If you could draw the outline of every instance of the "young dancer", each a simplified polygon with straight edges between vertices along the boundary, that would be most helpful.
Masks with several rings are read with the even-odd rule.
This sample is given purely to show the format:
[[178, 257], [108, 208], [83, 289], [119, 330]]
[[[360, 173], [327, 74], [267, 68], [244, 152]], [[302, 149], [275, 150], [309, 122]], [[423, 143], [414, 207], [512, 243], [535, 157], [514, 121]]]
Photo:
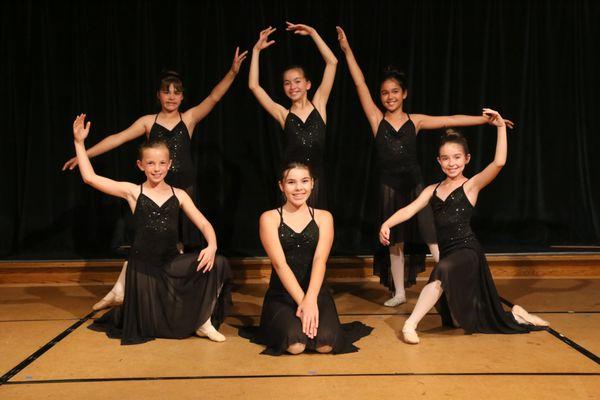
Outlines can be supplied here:
[[382, 224], [379, 236], [382, 244], [389, 245], [391, 228], [407, 220], [429, 204], [432, 208], [441, 253], [439, 262], [432, 272], [428, 283], [422, 290], [412, 314], [406, 321], [402, 330], [405, 342], [413, 344], [420, 343], [416, 330], [419, 322], [436, 303], [444, 325], [461, 327], [468, 333], [524, 333], [541, 326], [548, 326], [547, 322], [536, 316], [528, 313], [520, 306], [514, 306], [511, 312], [504, 311], [487, 263], [484, 252], [470, 226], [471, 217], [480, 191], [496, 177], [506, 162], [507, 154], [506, 124], [496, 111], [484, 108], [483, 113], [497, 128], [497, 142], [494, 160], [482, 171], [470, 178], [463, 176], [464, 169], [470, 160], [470, 156], [466, 140], [453, 130], [442, 137], [439, 149], [438, 161], [446, 178], [436, 185], [431, 185], [424, 189], [417, 199], [395, 213]]
[[286, 69], [283, 74], [283, 84], [284, 92], [291, 102], [291, 107], [288, 109], [272, 100], [265, 90], [259, 85], [259, 53], [273, 44], [274, 40], [269, 41], [269, 36], [277, 29], [270, 27], [260, 32], [259, 38], [253, 49], [249, 75], [249, 88], [262, 106], [275, 118], [282, 128], [285, 136], [285, 145], [284, 158], [285, 162], [296, 161], [301, 162], [310, 166], [315, 176], [315, 187], [310, 201], [311, 205], [320, 208], [326, 208], [326, 197], [323, 164], [327, 115], [326, 106], [334, 80], [337, 63], [337, 59], [313, 27], [301, 24], [294, 24], [287, 22], [287, 30], [296, 34], [312, 38], [326, 63], [321, 83], [315, 92], [312, 100], [308, 100], [308, 91], [312, 88], [312, 83], [308, 77], [304, 68], [300, 66], [292, 66]]
[[[432, 116], [421, 114], [409, 114], [403, 110], [403, 103], [408, 94], [405, 74], [390, 67], [384, 72], [379, 89], [380, 100], [386, 112], [381, 111], [372, 99], [364, 77], [342, 28], [338, 26], [337, 29], [340, 46], [345, 55], [364, 112], [369, 122], [374, 137], [380, 167], [379, 212], [380, 223], [389, 218], [396, 210], [405, 206], [415, 199], [423, 189], [423, 179], [416, 151], [416, 136], [422, 129], [436, 129], [451, 126], [468, 126], [489, 123], [490, 119], [485, 116], [454, 115], [450, 116]], [[430, 208], [426, 206], [423, 211], [417, 214], [417, 221], [407, 221], [397, 226], [390, 232], [390, 246], [376, 250], [374, 261], [374, 270], [380, 277], [381, 283], [387, 286], [394, 291], [394, 296], [385, 302], [386, 306], [394, 307], [406, 302], [405, 285], [411, 285], [415, 283], [417, 273], [424, 270], [424, 254], [420, 255], [413, 249], [405, 249], [405, 245], [418, 243], [422, 241], [426, 243], [435, 261], [439, 260], [439, 251]], [[506, 121], [511, 127], [513, 122]]]
[[[85, 183], [107, 194], [125, 199], [133, 212], [136, 234], [128, 262], [124, 301], [123, 305], [112, 309], [91, 325], [91, 329], [105, 331], [109, 337], [121, 338], [121, 344], [135, 344], [158, 338], [184, 338], [192, 335], [207, 336], [214, 341], [224, 341], [225, 337], [217, 331], [211, 322], [211, 315], [216, 316], [214, 323], [219, 324], [222, 319], [222, 308], [228, 291], [223, 289], [230, 275], [229, 267], [224, 258], [216, 258], [217, 241], [215, 233], [211, 225], [199, 211], [186, 191], [167, 184], [165, 179], [172, 163], [167, 145], [161, 140], [148, 141], [142, 145], [137, 165], [147, 178], [141, 185], [125, 182], [118, 182], [96, 174], [87, 155], [84, 142], [89, 133], [90, 123], [85, 124], [85, 114], [80, 114], [73, 123], [74, 143], [81, 175]], [[180, 207], [203, 234], [209, 245], [198, 254], [194, 253], [180, 255], [177, 248], [179, 212]]]
[[[156, 114], [142, 116], [129, 127], [123, 131], [108, 136], [86, 151], [89, 158], [93, 158], [145, 134], [147, 140], [162, 139], [167, 143], [171, 154], [172, 162], [167, 181], [171, 185], [185, 190], [191, 198], [195, 199], [196, 176], [192, 159], [191, 148], [191, 138], [194, 132], [196, 125], [208, 115], [228, 90], [238, 73], [241, 65], [247, 55], [247, 51], [240, 53], [237, 47], [234, 58], [230, 69], [225, 76], [202, 102], [182, 113], [180, 107], [184, 97], [183, 84], [181, 78], [176, 72], [170, 71], [165, 73], [161, 76], [157, 89], [157, 98], [160, 102], [161, 110]], [[94, 311], [123, 303], [123, 298], [127, 263], [125, 263], [117, 281], [107, 295], [93, 306]], [[183, 214], [180, 223], [180, 241], [186, 248], [197, 248], [201, 242], [194, 224]], [[78, 165], [78, 157], [74, 157], [64, 164], [63, 171], [67, 169], [72, 170]]]
[[373, 330], [360, 322], [341, 325], [333, 298], [324, 281], [326, 264], [333, 240], [333, 219], [328, 211], [311, 208], [307, 203], [315, 183], [308, 166], [300, 163], [289, 163], [282, 173], [279, 186], [286, 200], [284, 205], [279, 208], [265, 212], [260, 219], [260, 238], [273, 267], [269, 287], [264, 299], [258, 333], [250, 337], [253, 342], [266, 345], [264, 354], [279, 355], [286, 351], [291, 354], [299, 354], [306, 350], [322, 353], [344, 353], [358, 351], [353, 343]]

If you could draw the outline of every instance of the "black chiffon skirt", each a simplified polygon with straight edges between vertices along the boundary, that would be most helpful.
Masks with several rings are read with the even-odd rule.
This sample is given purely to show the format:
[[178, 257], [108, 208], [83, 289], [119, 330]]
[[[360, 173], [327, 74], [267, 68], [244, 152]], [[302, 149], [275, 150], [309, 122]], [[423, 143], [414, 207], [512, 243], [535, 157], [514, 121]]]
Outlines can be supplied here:
[[[405, 271], [404, 278], [405, 287], [409, 287], [416, 283], [416, 276], [425, 270], [425, 257], [428, 251], [427, 244], [437, 243], [432, 211], [429, 204], [413, 218], [403, 223], [397, 225], [390, 230], [390, 245], [404, 243]], [[377, 239], [381, 225], [398, 210], [406, 206], [416, 199], [423, 189], [422, 184], [403, 190], [396, 189], [381, 182], [379, 192], [379, 207], [377, 231]], [[380, 277], [380, 282], [394, 292], [394, 285], [391, 273], [389, 246], [383, 246], [377, 241], [374, 257], [374, 273]]]
[[333, 354], [349, 353], [359, 351], [353, 343], [370, 334], [372, 328], [358, 321], [344, 324], [340, 323], [333, 297], [329, 289], [323, 286], [318, 296], [317, 301], [319, 312], [319, 325], [316, 337], [311, 339], [303, 333], [301, 320], [296, 316], [297, 305], [286, 291], [268, 289], [264, 300], [259, 327], [245, 327], [240, 329], [239, 334], [254, 343], [267, 346], [262, 354], [277, 356], [283, 354], [290, 345], [297, 343], [305, 344], [307, 351], [314, 351], [321, 346], [331, 346]]
[[517, 322], [511, 312], [505, 310], [502, 305], [485, 257], [484, 251], [476, 246], [459, 248], [444, 254], [430, 275], [429, 282], [440, 280], [443, 288], [443, 293], [436, 306], [444, 326], [453, 326], [452, 316], [467, 334], [476, 333], [502, 333], [506, 334], [521, 333], [526, 333], [532, 330], [541, 330], [545, 328], [521, 324]]
[[195, 271], [198, 264], [197, 253], [192, 253], [180, 255], [161, 265], [156, 264], [133, 251], [130, 257], [127, 270], [124, 302], [122, 306], [113, 308], [97, 319], [88, 327], [93, 330], [105, 332], [109, 338], [121, 338], [121, 344], [125, 345], [142, 343], [158, 338], [185, 338], [193, 335], [198, 327], [210, 318], [213, 325], [218, 328], [224, 319], [227, 306], [231, 303], [230, 279], [231, 275], [229, 264], [225, 258], [218, 255], [210, 272]]

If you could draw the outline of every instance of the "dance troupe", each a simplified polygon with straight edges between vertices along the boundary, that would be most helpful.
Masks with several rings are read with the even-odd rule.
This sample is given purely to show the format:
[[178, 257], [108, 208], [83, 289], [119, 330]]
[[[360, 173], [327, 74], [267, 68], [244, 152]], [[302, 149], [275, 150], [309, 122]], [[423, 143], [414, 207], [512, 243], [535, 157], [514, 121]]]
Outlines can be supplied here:
[[[420, 321], [435, 305], [444, 326], [461, 328], [467, 333], [525, 333], [548, 326], [547, 322], [516, 305], [509, 312], [503, 309], [481, 245], [469, 225], [480, 191], [495, 179], [507, 161], [507, 128], [513, 125], [495, 110], [484, 108], [481, 116], [409, 114], [402, 109], [408, 94], [405, 74], [391, 67], [385, 70], [378, 89], [383, 110], [374, 101], [343, 29], [337, 26], [338, 40], [374, 138], [379, 164], [379, 247], [374, 254], [374, 271], [394, 295], [383, 304], [392, 308], [406, 302], [405, 287], [414, 283], [416, 274], [423, 270], [424, 255], [410, 249], [410, 243], [426, 243], [436, 264], [401, 332], [406, 343], [417, 344], [420, 340], [416, 330]], [[132, 211], [135, 236], [129, 256], [110, 292], [93, 309], [111, 308], [88, 327], [131, 345], [159, 338], [185, 338], [195, 334], [219, 343], [226, 339], [218, 330], [231, 300], [230, 269], [226, 259], [217, 255], [217, 239], [213, 227], [194, 204], [196, 181], [190, 142], [197, 124], [208, 115], [232, 85], [248, 52], [237, 49], [230, 70], [201, 103], [181, 113], [184, 86], [178, 73], [169, 70], [160, 77], [156, 93], [162, 109], [155, 115], [144, 115], [125, 130], [108, 136], [89, 149], [84, 146], [91, 124], [82, 113], [72, 123], [76, 156], [65, 163], [63, 170], [78, 168], [84, 182], [104, 193], [125, 199]], [[273, 266], [270, 281], [263, 303], [259, 326], [241, 328], [238, 334], [265, 347], [264, 355], [299, 354], [305, 351], [340, 354], [359, 350], [353, 344], [373, 329], [358, 321], [341, 324], [331, 292], [323, 279], [334, 236], [334, 219], [327, 209], [327, 185], [323, 168], [328, 99], [332, 88], [338, 60], [313, 27], [287, 22], [287, 32], [311, 37], [325, 62], [321, 83], [309, 100], [312, 83], [303, 66], [293, 65], [283, 72], [283, 89], [291, 104], [289, 108], [275, 102], [259, 83], [259, 53], [276, 43], [268, 37], [277, 29], [270, 27], [261, 32], [252, 52], [247, 85], [262, 107], [281, 125], [286, 142], [278, 185], [284, 199], [282, 206], [262, 213], [259, 223], [259, 238]], [[143, 135], [146, 139], [139, 149], [137, 166], [146, 176], [142, 185], [116, 181], [96, 174], [90, 159]], [[494, 160], [471, 178], [462, 174], [471, 157], [466, 139], [450, 127], [484, 125], [496, 126], [497, 138]], [[425, 187], [417, 157], [416, 138], [421, 130], [447, 129], [439, 144], [437, 160], [446, 179]], [[202, 251], [184, 251], [202, 247]]]

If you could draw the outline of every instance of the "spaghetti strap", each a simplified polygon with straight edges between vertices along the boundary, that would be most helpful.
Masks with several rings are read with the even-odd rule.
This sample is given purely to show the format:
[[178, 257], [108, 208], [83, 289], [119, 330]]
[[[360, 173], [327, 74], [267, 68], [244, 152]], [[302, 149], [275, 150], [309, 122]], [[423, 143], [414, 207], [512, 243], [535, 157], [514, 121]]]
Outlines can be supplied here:
[[311, 217], [314, 221], [314, 208], [309, 207], [309, 212], [311, 216]]
[[172, 190], [173, 195], [176, 196], [174, 191], [174, 187], [172, 186], [170, 186]]
[[282, 208], [283, 207], [279, 208], [276, 209], [280, 216], [280, 224], [283, 224], [283, 219]]
[[140, 187], [140, 194], [144, 193], [143, 192], [143, 184], [141, 184]]
[[411, 114], [407, 113], [408, 120], [411, 120], [410, 115]]
[[436, 186], [434, 190], [434, 194], [435, 193], [437, 192], [437, 188], [441, 185], [442, 182], [439, 182]]
[[155, 116], [154, 124], [155, 123], [157, 122], [158, 114], [158, 112]]
[[465, 186], [463, 185], [468, 182], [470, 179], [469, 177], [468, 179], [461, 184], [461, 186]]
[[180, 117], [180, 121], [182, 121], [182, 117], [181, 112], [178, 112]]

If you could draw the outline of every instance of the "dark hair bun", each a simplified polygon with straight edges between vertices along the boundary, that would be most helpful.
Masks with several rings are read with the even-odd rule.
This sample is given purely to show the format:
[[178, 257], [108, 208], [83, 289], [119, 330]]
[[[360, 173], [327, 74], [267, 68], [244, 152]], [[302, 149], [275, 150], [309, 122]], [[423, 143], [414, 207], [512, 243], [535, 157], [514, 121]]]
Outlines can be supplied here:
[[403, 71], [392, 65], [388, 65], [388, 66], [384, 68], [382, 75], [381, 83], [391, 79], [397, 81], [400, 86], [401, 86], [403, 90], [407, 90], [407, 76]]

